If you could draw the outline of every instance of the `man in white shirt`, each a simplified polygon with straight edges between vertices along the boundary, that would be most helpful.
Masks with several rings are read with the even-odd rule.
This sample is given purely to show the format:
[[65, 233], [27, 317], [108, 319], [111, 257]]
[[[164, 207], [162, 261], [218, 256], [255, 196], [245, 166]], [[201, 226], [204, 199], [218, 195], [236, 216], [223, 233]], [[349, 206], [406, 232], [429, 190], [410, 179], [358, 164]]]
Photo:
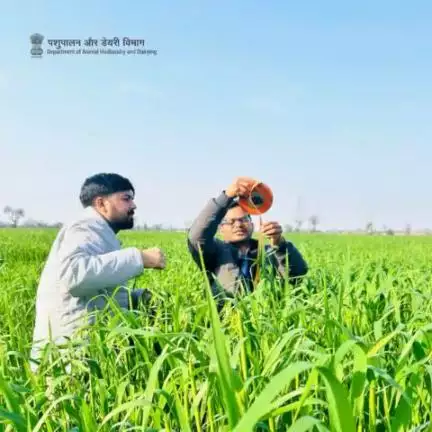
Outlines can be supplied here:
[[[120, 230], [131, 229], [134, 224], [134, 214], [136, 207], [134, 202], [135, 190], [129, 180], [117, 174], [109, 174], [101, 173], [86, 179], [81, 189], [80, 200], [84, 208], [83, 215], [61, 229], [53, 244], [41, 276], [37, 292], [35, 325], [33, 337], [32, 358], [37, 359], [43, 344], [51, 339], [57, 343], [62, 343], [73, 335], [74, 331], [89, 322], [88, 312], [102, 309], [107, 305], [106, 297], [113, 297], [120, 307], [126, 309], [137, 306], [140, 297], [146, 290], [135, 290], [130, 293], [124, 286], [130, 279], [140, 275], [144, 269], [165, 269], [165, 256], [159, 248], [141, 249], [134, 247], [122, 248], [116, 235]], [[131, 305], [130, 298], [134, 301]]]

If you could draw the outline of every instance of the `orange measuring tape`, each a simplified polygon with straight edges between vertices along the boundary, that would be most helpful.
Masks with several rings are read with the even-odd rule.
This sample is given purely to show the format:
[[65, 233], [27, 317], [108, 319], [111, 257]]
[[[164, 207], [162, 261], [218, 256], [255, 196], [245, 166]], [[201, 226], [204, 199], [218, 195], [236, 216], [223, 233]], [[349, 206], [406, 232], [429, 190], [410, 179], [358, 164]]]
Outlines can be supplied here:
[[240, 198], [238, 202], [241, 208], [245, 211], [252, 215], [261, 215], [268, 211], [272, 207], [273, 201], [273, 194], [271, 189], [265, 184], [259, 181], [255, 181], [250, 183], [249, 190], [249, 196], [245, 198], [244, 197]]

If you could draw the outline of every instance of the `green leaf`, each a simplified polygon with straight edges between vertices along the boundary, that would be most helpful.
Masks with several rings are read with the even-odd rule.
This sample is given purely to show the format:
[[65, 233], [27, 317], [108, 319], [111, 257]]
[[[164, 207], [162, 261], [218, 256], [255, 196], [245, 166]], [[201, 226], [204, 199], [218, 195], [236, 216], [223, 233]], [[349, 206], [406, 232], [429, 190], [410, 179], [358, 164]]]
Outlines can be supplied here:
[[355, 422], [352, 411], [352, 408], [349, 401], [347, 391], [331, 372], [328, 368], [318, 367], [317, 369], [324, 380], [327, 391], [327, 398], [329, 405], [331, 426], [332, 424], [338, 432], [356, 432], [355, 427]]
[[306, 362], [298, 362], [287, 367], [276, 375], [272, 377], [270, 381], [249, 408], [235, 428], [233, 432], [252, 432], [257, 422], [270, 411], [275, 408], [273, 402], [274, 398], [283, 390], [281, 389], [288, 387], [292, 380], [301, 373], [313, 368], [313, 364]]
[[[222, 331], [220, 319], [217, 310], [215, 302], [208, 279], [206, 277], [207, 285], [207, 300], [210, 313], [212, 332], [218, 367], [217, 373], [219, 381], [220, 388], [222, 392], [222, 399], [224, 407], [227, 413], [230, 427], [232, 430], [240, 420], [243, 409], [237, 391], [239, 384], [239, 378], [235, 376], [231, 368], [229, 356], [224, 335]], [[202, 266], [204, 269], [204, 264], [202, 254], [200, 254]]]
[[[321, 422], [318, 420], [312, 417], [308, 416], [305, 416], [300, 418], [286, 431], [289, 432], [304, 432], [309, 431], [315, 426], [323, 426]], [[327, 430], [326, 428], [323, 430]]]

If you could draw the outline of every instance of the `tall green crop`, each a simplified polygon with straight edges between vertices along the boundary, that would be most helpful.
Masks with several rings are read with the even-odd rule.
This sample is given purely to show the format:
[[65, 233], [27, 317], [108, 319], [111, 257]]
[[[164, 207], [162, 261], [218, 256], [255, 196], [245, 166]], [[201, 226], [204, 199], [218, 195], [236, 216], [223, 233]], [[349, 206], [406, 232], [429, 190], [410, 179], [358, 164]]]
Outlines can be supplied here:
[[169, 267], [163, 272], [147, 271], [132, 284], [152, 290], [154, 318], [145, 311], [109, 314], [101, 313], [95, 325], [86, 331], [89, 343], [66, 347], [62, 355], [54, 346], [36, 374], [32, 374], [28, 358], [33, 328], [37, 282], [56, 231], [13, 229], [0, 231], [0, 430], [11, 431], [215, 431], [245, 432], [252, 431], [427, 431], [431, 428], [432, 406], [432, 237], [384, 237], [315, 235], [295, 234], [291, 238], [304, 254], [311, 271], [299, 287], [281, 284], [264, 272], [254, 293], [237, 301], [218, 313], [204, 278], [189, 257], [184, 233], [151, 233], [129, 232], [121, 234], [123, 244], [144, 247], [159, 245], [166, 252]]

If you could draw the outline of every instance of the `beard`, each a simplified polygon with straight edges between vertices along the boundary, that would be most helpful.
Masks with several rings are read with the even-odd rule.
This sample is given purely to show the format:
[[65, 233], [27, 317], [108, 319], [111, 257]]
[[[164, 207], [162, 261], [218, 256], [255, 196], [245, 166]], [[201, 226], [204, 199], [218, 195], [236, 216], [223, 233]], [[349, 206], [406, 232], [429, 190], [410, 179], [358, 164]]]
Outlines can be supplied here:
[[128, 214], [128, 215], [111, 221], [111, 225], [115, 231], [125, 230], [128, 229], [132, 229], [134, 226], [134, 217], [133, 212], [132, 214]]

